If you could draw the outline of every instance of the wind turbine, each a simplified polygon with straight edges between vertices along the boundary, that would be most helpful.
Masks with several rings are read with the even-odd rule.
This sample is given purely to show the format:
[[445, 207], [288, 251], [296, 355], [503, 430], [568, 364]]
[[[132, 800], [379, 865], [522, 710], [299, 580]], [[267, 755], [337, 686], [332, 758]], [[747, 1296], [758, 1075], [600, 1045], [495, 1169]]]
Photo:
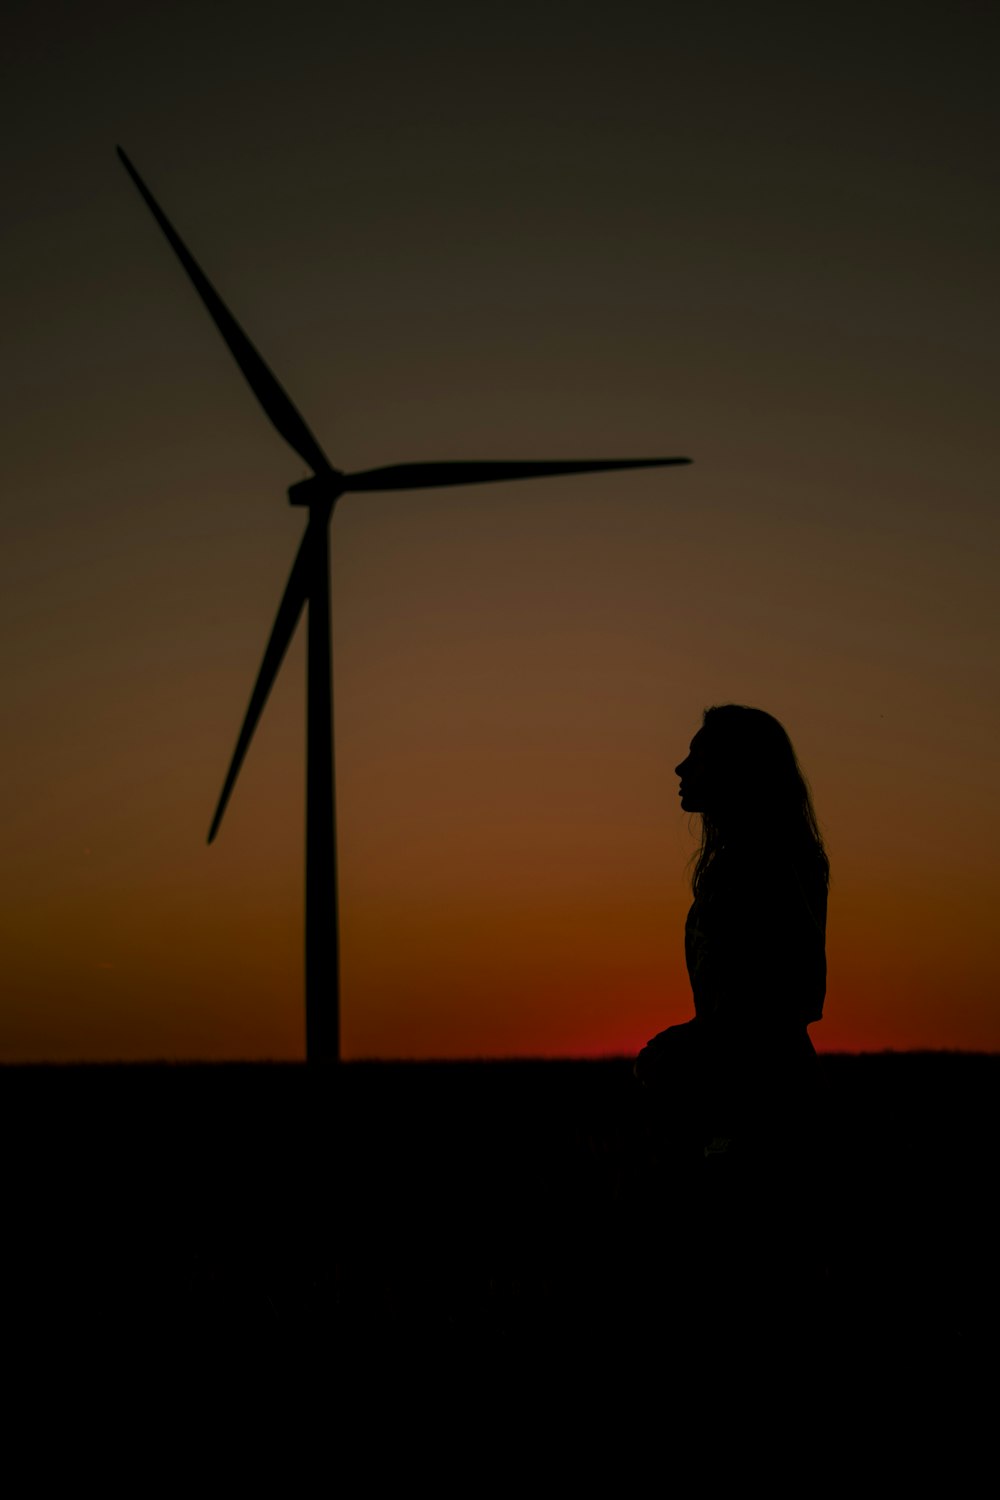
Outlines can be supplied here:
[[311, 477], [288, 488], [290, 503], [308, 508], [308, 522], [283, 594], [209, 832], [209, 845], [215, 837], [255, 729], [302, 612], [308, 602], [307, 679], [306, 892], [306, 1062], [339, 1061], [339, 968], [329, 581], [329, 525], [337, 499], [346, 492], [431, 488], [588, 472], [687, 464], [686, 457], [615, 460], [432, 462], [396, 465], [346, 475], [332, 466], [293, 403], [200, 268], [121, 147], [117, 148], [119, 157], [184, 268], [262, 408], [282, 437], [313, 471]]

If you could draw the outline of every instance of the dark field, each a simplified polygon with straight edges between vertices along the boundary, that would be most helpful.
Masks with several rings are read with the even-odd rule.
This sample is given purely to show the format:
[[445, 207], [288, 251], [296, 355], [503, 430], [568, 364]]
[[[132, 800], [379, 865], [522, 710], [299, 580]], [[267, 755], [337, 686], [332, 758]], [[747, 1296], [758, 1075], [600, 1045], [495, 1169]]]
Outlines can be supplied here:
[[496, 1410], [575, 1395], [606, 1415], [616, 1403], [698, 1396], [702, 1407], [762, 1398], [780, 1372], [783, 1395], [817, 1411], [920, 1395], [922, 1408], [965, 1413], [995, 1395], [998, 1318], [996, 1199], [1000, 1058], [954, 1054], [821, 1057], [818, 1074], [822, 1133], [803, 1142], [793, 1130], [768, 1154], [666, 1162], [648, 1126], [629, 1061], [545, 1063], [349, 1064], [330, 1074], [292, 1065], [29, 1067], [0, 1069], [0, 1100], [7, 1151], [3, 1242], [4, 1350], [23, 1390], [50, 1401], [55, 1387], [93, 1402], [211, 1400], [214, 1392], [252, 1391], [267, 1401], [330, 1387], [342, 1414], [462, 1401]]

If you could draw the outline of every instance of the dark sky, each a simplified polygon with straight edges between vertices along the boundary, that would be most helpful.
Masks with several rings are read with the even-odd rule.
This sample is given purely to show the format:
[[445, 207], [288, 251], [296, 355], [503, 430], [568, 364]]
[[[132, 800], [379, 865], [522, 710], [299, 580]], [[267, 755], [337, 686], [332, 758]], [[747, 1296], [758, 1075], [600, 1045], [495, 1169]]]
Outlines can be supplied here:
[[303, 522], [284, 497], [304, 468], [265, 422], [113, 152], [123, 144], [336, 463], [349, 470], [412, 459], [692, 455], [692, 469], [342, 502], [333, 525], [333, 567], [346, 1053], [391, 1056], [627, 1051], [690, 1010], [681, 944], [690, 835], [671, 774], [709, 702], [751, 701], [784, 720], [812, 780], [833, 861], [829, 1001], [819, 1046], [998, 1046], [997, 857], [997, 16], [988, 6], [888, 6], [292, 4], [7, 6], [3, 68], [4, 320], [2, 607], [6, 648], [3, 1057], [300, 1056], [304, 666], [296, 641], [213, 849], [203, 839]]

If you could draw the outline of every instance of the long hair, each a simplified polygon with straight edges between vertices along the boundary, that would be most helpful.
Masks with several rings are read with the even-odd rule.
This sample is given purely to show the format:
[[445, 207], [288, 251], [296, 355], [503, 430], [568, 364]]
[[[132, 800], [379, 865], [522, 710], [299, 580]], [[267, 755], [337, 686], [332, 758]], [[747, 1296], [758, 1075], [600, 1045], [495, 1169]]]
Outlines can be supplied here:
[[722, 848], [763, 841], [774, 856], [829, 887], [829, 863], [808, 786], [788, 734], [777, 719], [761, 710], [743, 705], [729, 704], [707, 708], [703, 715], [703, 747], [711, 757], [716, 777], [724, 790], [724, 802], [718, 813], [702, 813], [701, 843], [695, 857], [691, 887], [696, 898], [711, 887], [711, 871]]

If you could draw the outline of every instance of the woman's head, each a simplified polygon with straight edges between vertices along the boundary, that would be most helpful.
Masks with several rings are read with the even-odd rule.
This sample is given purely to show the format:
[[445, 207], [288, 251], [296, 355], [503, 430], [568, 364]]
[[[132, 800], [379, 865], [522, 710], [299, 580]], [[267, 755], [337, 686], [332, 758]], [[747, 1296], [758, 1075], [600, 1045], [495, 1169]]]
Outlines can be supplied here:
[[677, 766], [682, 809], [703, 816], [702, 847], [695, 882], [725, 841], [750, 836], [793, 850], [811, 848], [826, 860], [808, 785], [800, 769], [791, 741], [779, 721], [764, 711], [742, 705], [730, 704], [705, 709], [702, 726], [693, 738], [687, 758]]
[[693, 738], [687, 758], [675, 770], [681, 781], [681, 796], [683, 809], [726, 821], [764, 818], [800, 806], [808, 791], [788, 735], [779, 721], [763, 710], [732, 704], [705, 709], [702, 727]]

